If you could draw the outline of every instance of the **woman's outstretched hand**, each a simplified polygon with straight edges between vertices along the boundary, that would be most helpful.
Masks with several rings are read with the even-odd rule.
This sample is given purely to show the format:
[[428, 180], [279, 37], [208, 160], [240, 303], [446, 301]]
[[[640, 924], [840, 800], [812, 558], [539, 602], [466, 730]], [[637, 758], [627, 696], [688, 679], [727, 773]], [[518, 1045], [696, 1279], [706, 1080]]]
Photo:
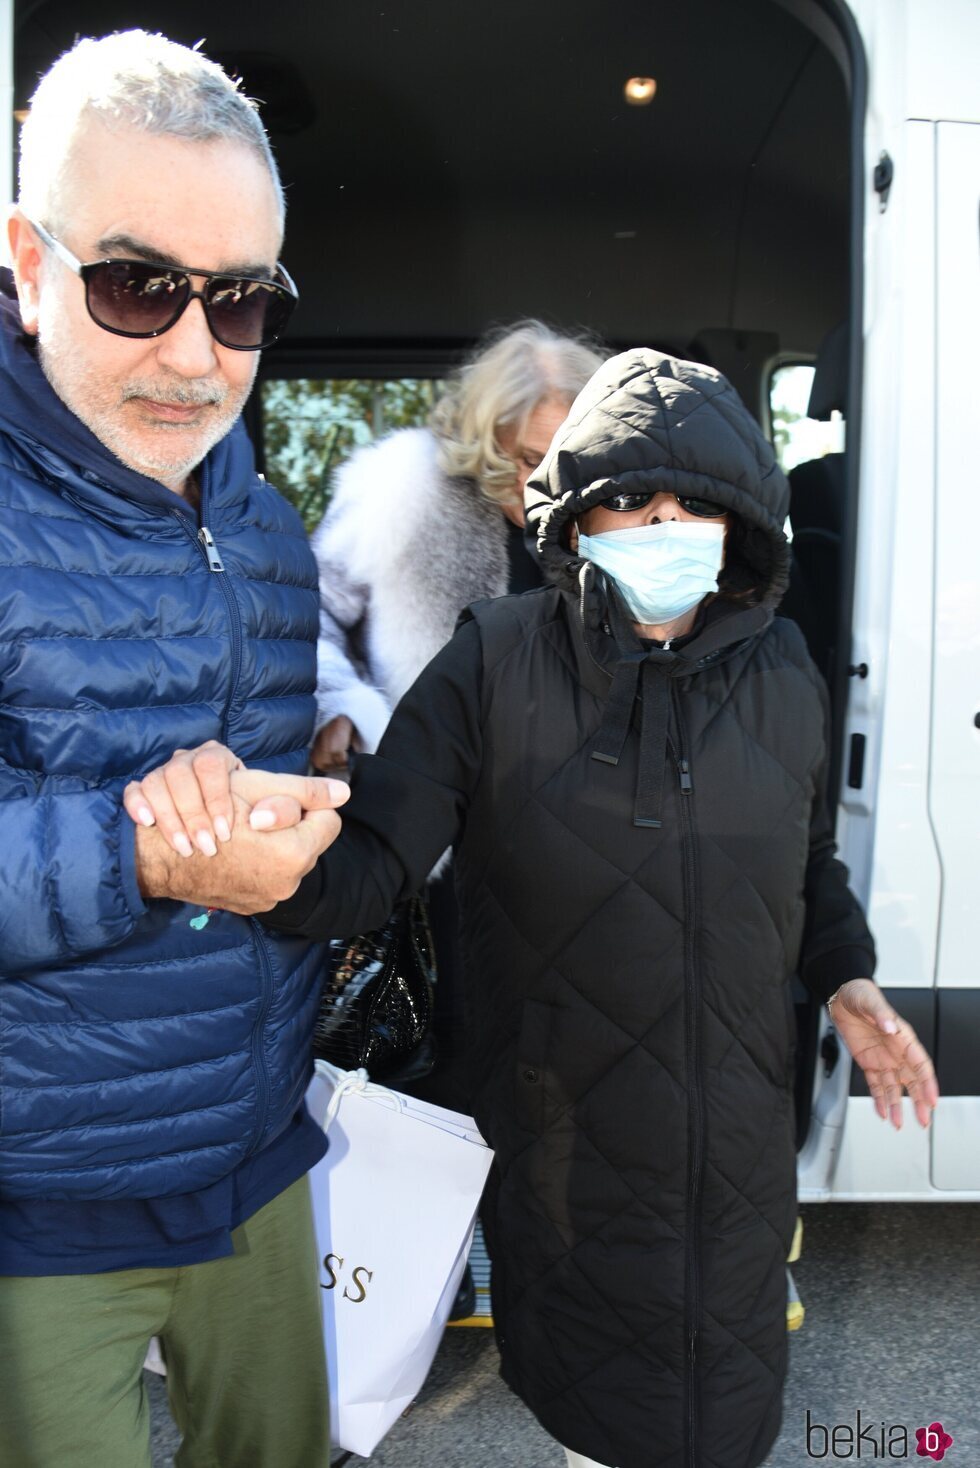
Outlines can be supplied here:
[[879, 987], [871, 979], [860, 978], [845, 983], [830, 1000], [828, 1008], [832, 1022], [853, 1058], [864, 1073], [879, 1116], [892, 1122], [897, 1129], [902, 1125], [902, 1093], [907, 1092], [913, 1103], [918, 1121], [926, 1128], [938, 1102], [939, 1090], [932, 1062], [912, 1027], [890, 1005]]

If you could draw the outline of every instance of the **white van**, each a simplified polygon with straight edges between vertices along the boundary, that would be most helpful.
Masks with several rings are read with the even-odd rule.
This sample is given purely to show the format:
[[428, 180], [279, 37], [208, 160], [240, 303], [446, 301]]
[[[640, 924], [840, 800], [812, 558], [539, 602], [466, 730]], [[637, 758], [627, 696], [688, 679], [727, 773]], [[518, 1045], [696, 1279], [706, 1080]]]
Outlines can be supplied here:
[[[980, 339], [978, 196], [980, 192], [980, 4], [972, 0], [604, 0], [386, 0], [377, 5], [283, 0], [273, 9], [177, 0], [1, 0], [0, 9], [1, 162], [13, 159], [15, 122], [39, 75], [81, 28], [93, 35], [138, 24], [205, 47], [260, 98], [288, 189], [287, 261], [303, 296], [290, 336], [267, 354], [248, 419], [269, 478], [296, 498], [311, 526], [320, 514], [331, 465], [352, 441], [426, 413], [435, 382], [489, 323], [529, 315], [596, 331], [612, 347], [651, 344], [719, 366], [774, 435], [791, 470], [797, 577], [787, 609], [800, 619], [832, 690], [839, 843], [880, 945], [879, 979], [935, 1056], [944, 1099], [930, 1132], [882, 1126], [821, 1011], [798, 990], [800, 1187], [803, 1199], [980, 1200], [980, 992], [973, 899], [980, 867], [980, 483], [969, 441], [980, 395], [973, 357]], [[810, 411], [843, 436], [839, 448], [805, 417], [799, 382], [816, 364]]]

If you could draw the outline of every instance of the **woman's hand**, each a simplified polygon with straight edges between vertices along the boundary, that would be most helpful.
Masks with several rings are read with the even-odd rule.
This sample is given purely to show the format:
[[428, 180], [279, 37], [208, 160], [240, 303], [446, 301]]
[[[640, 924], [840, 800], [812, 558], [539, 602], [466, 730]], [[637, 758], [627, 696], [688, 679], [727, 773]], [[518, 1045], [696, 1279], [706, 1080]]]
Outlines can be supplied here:
[[156, 826], [174, 850], [183, 857], [191, 857], [195, 848], [207, 857], [217, 855], [216, 839], [227, 843], [231, 838], [235, 815], [230, 789], [230, 775], [233, 770], [244, 769], [243, 762], [229, 749], [212, 740], [192, 750], [177, 749], [167, 763], [128, 785], [123, 792], [123, 804], [134, 822], [147, 827]]
[[318, 731], [311, 752], [311, 764], [316, 770], [327, 772], [344, 768], [349, 764], [348, 755], [350, 750], [361, 751], [362, 744], [357, 732], [348, 716], [339, 715], [333, 718]]
[[861, 978], [846, 982], [827, 1003], [831, 1020], [855, 1061], [864, 1072], [878, 1115], [900, 1130], [902, 1123], [902, 1091], [906, 1091], [913, 1102], [921, 1126], [928, 1126], [939, 1097], [939, 1090], [931, 1059], [912, 1028], [889, 1004], [879, 987], [869, 979]]
[[[123, 804], [133, 821], [145, 827], [156, 826], [174, 851], [187, 858], [196, 850], [211, 858], [218, 852], [215, 836], [223, 843], [230, 840], [236, 824], [246, 820], [252, 831], [284, 830], [299, 824], [308, 812], [335, 809], [349, 798], [349, 788], [343, 781], [248, 770], [233, 752], [213, 740], [195, 750], [177, 750], [168, 762], [140, 780], [129, 783], [123, 794]], [[261, 809], [252, 808], [261, 800]]]

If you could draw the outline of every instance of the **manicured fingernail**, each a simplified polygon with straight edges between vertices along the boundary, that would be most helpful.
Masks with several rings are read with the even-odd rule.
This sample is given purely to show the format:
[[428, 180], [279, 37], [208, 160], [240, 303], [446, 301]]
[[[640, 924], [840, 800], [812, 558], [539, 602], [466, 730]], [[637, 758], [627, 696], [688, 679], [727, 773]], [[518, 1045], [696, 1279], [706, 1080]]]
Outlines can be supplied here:
[[231, 831], [227, 820], [223, 817], [217, 817], [214, 822], [215, 831], [218, 837], [221, 841], [226, 842], [231, 839]]
[[211, 857], [217, 855], [217, 847], [213, 838], [209, 832], [201, 830], [196, 834], [196, 841], [199, 848], [206, 856]]
[[152, 827], [155, 823], [155, 818], [152, 811], [149, 807], [144, 805], [139, 807], [137, 811], [138, 821], [146, 827]]
[[275, 824], [276, 817], [274, 812], [270, 810], [253, 810], [249, 817], [249, 822], [252, 829], [258, 830], [269, 829]]
[[173, 838], [173, 844], [177, 852], [184, 857], [190, 857], [193, 853], [192, 844], [184, 832], [177, 832]]

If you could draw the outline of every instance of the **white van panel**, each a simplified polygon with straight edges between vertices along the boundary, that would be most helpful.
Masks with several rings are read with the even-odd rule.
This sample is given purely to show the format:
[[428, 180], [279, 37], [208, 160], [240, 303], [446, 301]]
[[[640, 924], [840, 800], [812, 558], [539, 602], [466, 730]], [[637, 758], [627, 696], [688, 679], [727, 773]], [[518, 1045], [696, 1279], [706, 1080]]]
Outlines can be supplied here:
[[[940, 124], [937, 129], [937, 490], [932, 749], [930, 803], [943, 869], [943, 891], [936, 973], [937, 992], [980, 990], [977, 938], [978, 878], [980, 871], [980, 730], [974, 722], [980, 715], [980, 497], [976, 429], [978, 386], [976, 348], [980, 335], [980, 283], [977, 266], [980, 187], [980, 125]], [[980, 1094], [943, 1097], [933, 1122], [932, 1177], [935, 1187], [958, 1191], [980, 1187]], [[957, 1089], [980, 1092], [980, 1075], [972, 1079], [961, 1061]]]
[[980, 1134], [980, 1096], [942, 1097], [933, 1121], [932, 1154], [932, 1181], [936, 1189], [948, 1191], [980, 1190], [980, 1150], [977, 1145]]
[[[927, 1130], [920, 1127], [907, 1098], [903, 1100], [904, 1124], [899, 1132], [878, 1117], [870, 1097], [850, 1097], [842, 1143], [830, 1197], [834, 1202], [865, 1201], [950, 1202], [949, 1192], [934, 1188], [929, 1181], [929, 1161], [932, 1126]], [[948, 1185], [957, 1189], [957, 1201], [980, 1202], [980, 1186], [963, 1178], [963, 1182]], [[964, 1163], [961, 1158], [950, 1164], [959, 1167]], [[951, 1137], [951, 1150], [956, 1144], [956, 1139]], [[827, 1201], [817, 1195], [812, 1201]]]
[[878, 978], [886, 987], [920, 987], [933, 983], [939, 915], [941, 873], [928, 804], [930, 729], [929, 695], [933, 649], [931, 625], [935, 472], [934, 439], [935, 238], [932, 202], [935, 196], [934, 125], [907, 122], [895, 140], [896, 174], [889, 210], [869, 220], [864, 413], [852, 662], [869, 664], [869, 677], [851, 680], [844, 763], [853, 733], [863, 733], [869, 740], [864, 787], [857, 793], [843, 787], [841, 845], [846, 860], [855, 866], [856, 827], [869, 827], [874, 810], [874, 842], [868, 888], [858, 879], [856, 891], [870, 890], [869, 919], [879, 950]]
[[974, 0], [908, 0], [908, 40], [907, 95], [908, 117], [975, 122], [980, 114], [980, 97], [978, 93], [978, 70], [980, 66], [980, 5]]
[[[942, 124], [937, 128], [937, 297], [936, 432], [937, 483], [932, 745], [930, 807], [944, 873], [936, 984], [946, 988], [980, 988], [977, 927], [980, 910], [980, 730], [974, 722], [980, 715], [980, 455], [976, 431], [980, 386], [976, 347], [980, 339], [980, 280], [978, 276], [978, 201], [980, 197], [980, 125]], [[975, 1143], [977, 1177], [980, 1184], [980, 1128]]]
[[[888, 126], [908, 119], [978, 121], [977, 59], [980, 54], [980, 4], [975, 0], [847, 0], [865, 46], [869, 75], [869, 116]], [[866, 160], [872, 167], [878, 152], [870, 150]]]

